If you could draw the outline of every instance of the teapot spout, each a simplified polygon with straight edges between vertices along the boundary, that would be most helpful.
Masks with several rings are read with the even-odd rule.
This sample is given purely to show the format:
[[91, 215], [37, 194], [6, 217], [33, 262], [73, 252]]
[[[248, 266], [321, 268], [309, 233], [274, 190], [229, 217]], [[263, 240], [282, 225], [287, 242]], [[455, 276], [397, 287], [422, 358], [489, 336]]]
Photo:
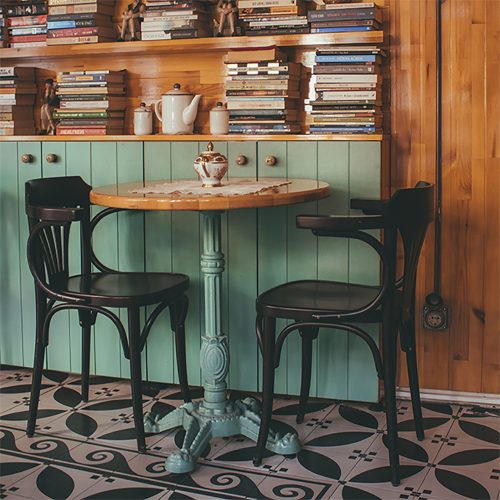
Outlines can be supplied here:
[[183, 121], [185, 125], [189, 126], [193, 124], [196, 118], [198, 109], [199, 102], [202, 96], [200, 95], [195, 95], [192, 100], [190, 104], [183, 110]]

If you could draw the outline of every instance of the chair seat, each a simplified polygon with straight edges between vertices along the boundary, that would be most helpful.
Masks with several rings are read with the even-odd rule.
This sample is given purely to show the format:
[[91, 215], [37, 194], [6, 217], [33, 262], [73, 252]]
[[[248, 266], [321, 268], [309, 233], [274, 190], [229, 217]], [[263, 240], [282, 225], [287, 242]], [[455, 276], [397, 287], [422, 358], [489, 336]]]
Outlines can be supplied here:
[[68, 295], [88, 298], [91, 305], [124, 307], [131, 306], [144, 306], [166, 301], [172, 299], [186, 291], [189, 285], [189, 277], [183, 274], [167, 273], [151, 273], [122, 272], [118, 273], [92, 273], [89, 280], [84, 280], [82, 275], [71, 276], [66, 280], [59, 283], [54, 283], [55, 288], [62, 293], [67, 293]]
[[284, 318], [307, 320], [314, 314], [330, 314], [354, 311], [368, 304], [376, 297], [380, 290], [379, 286], [371, 286], [331, 281], [304, 280], [283, 284], [267, 291], [260, 295], [257, 300], [257, 308], [260, 312], [265, 309], [264, 314]]

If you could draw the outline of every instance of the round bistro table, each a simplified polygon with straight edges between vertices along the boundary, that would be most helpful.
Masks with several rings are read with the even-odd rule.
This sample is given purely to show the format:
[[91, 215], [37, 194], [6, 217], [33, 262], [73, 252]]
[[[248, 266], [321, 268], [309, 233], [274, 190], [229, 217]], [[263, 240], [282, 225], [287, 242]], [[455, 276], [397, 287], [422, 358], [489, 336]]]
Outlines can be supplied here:
[[[221, 330], [221, 280], [224, 269], [224, 255], [221, 249], [221, 213], [226, 210], [280, 206], [316, 200], [329, 196], [329, 185], [324, 182], [302, 179], [289, 179], [288, 184], [248, 195], [138, 194], [130, 192], [154, 184], [160, 184], [166, 181], [124, 183], [95, 188], [90, 192], [90, 202], [105, 207], [139, 210], [201, 211], [203, 221], [203, 247], [201, 257], [201, 269], [204, 277], [205, 329], [200, 352], [200, 361], [204, 390], [203, 401], [186, 403], [161, 418], [150, 414], [145, 417], [146, 432], [159, 432], [182, 426], [186, 431], [182, 449], [169, 455], [166, 460], [166, 470], [175, 473], [191, 472], [196, 465], [197, 460], [212, 438], [233, 436], [240, 434], [257, 441], [260, 422], [258, 402], [251, 398], [238, 401], [229, 401], [226, 394], [226, 379], [229, 368], [229, 352], [226, 337]], [[283, 455], [296, 454], [301, 448], [296, 434], [281, 436], [271, 430], [265, 447], [272, 451]], [[264, 182], [285, 180], [264, 178]], [[173, 187], [181, 181], [172, 181]], [[253, 179], [247, 181], [259, 182]]]

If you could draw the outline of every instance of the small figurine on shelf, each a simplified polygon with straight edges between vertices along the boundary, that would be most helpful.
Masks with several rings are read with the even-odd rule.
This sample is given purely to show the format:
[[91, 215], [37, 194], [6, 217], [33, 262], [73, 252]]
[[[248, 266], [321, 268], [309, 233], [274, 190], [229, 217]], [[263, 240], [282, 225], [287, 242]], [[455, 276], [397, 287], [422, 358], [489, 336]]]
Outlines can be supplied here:
[[141, 0], [131, 0], [133, 1], [127, 5], [127, 10], [123, 12], [123, 19], [120, 31], [120, 35], [116, 41], [125, 41], [128, 32], [129, 32], [131, 41], [135, 41], [139, 39], [137, 35], [139, 31], [139, 22], [141, 17], [143, 13], [146, 9], [146, 4]]
[[56, 84], [52, 78], [50, 78], [45, 80], [44, 88], [42, 97], [41, 114], [41, 133], [47, 135], [54, 135], [56, 130], [55, 124], [53, 118], [53, 110], [59, 106], [59, 99], [56, 93]]
[[217, 6], [217, 11], [219, 16], [218, 21], [218, 30], [216, 36], [221, 37], [223, 36], [224, 29], [227, 21], [229, 22], [230, 32], [231, 36], [236, 36], [236, 17], [238, 9], [237, 4], [237, 0], [219, 0]]

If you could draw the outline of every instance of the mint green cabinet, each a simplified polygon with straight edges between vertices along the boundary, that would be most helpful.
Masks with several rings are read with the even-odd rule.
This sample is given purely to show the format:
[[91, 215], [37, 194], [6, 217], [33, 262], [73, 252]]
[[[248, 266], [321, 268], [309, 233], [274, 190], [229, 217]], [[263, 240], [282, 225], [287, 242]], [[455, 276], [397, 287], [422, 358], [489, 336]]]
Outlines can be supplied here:
[[[319, 239], [295, 227], [295, 216], [301, 213], [349, 213], [349, 198], [356, 196], [381, 196], [381, 143], [374, 141], [231, 141], [215, 143], [215, 148], [229, 157], [229, 177], [259, 177], [315, 178], [331, 183], [332, 195], [328, 199], [294, 206], [230, 211], [224, 215], [222, 231], [226, 270], [223, 276], [223, 329], [228, 336], [231, 359], [229, 387], [250, 392], [259, 390], [261, 362], [254, 333], [255, 297], [259, 292], [284, 281], [316, 277], [373, 283], [378, 280], [377, 257], [356, 242], [325, 238]], [[33, 282], [26, 264], [25, 248], [28, 232], [24, 206], [24, 182], [31, 178], [61, 175], [79, 175], [95, 186], [143, 179], [149, 184], [161, 179], [195, 178], [192, 162], [198, 153], [206, 148], [206, 142], [45, 142], [0, 142], [0, 273], [0, 363], [31, 367], [34, 347], [34, 303]], [[190, 383], [200, 385], [199, 351], [204, 328], [203, 321], [202, 282], [200, 270], [200, 215], [195, 212], [124, 212], [107, 218], [96, 230], [93, 243], [97, 254], [108, 266], [124, 270], [177, 271], [188, 274], [192, 283], [189, 293], [190, 307], [187, 322], [187, 352]], [[378, 384], [367, 347], [343, 332], [324, 330], [315, 345], [311, 394], [316, 396], [371, 401], [378, 398]], [[176, 383], [175, 354], [169, 319], [166, 311], [152, 330], [143, 354], [143, 375], [150, 380]], [[64, 312], [53, 322], [48, 359], [48, 368], [80, 372], [81, 340], [77, 314]], [[106, 318], [99, 318], [94, 329], [91, 368], [93, 374], [127, 377], [129, 373], [115, 328]], [[284, 347], [281, 364], [277, 372], [276, 392], [297, 395], [300, 385], [300, 336], [290, 335]], [[78, 234], [73, 235], [72, 271], [78, 270]], [[33, 155], [32, 163], [23, 163], [20, 158], [25, 152]], [[56, 162], [46, 161], [49, 154], [56, 154]], [[243, 155], [247, 162], [238, 166], [237, 159]]]

